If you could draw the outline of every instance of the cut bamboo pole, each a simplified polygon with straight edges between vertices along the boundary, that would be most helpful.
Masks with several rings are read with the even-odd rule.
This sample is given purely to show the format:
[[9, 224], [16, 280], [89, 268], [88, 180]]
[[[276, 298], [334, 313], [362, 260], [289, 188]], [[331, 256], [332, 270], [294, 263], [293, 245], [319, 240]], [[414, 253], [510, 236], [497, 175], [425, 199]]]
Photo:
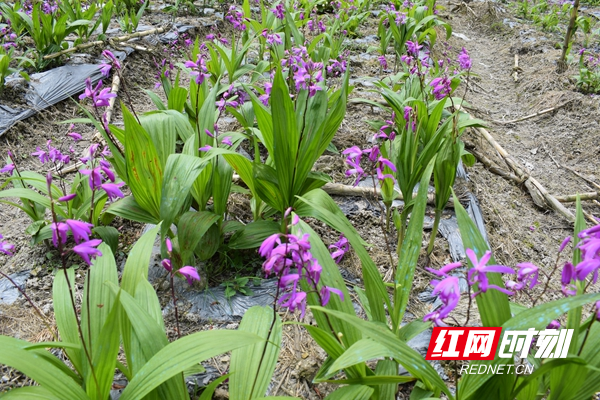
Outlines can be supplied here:
[[[66, 54], [72, 53], [92, 47], [106, 44], [106, 41], [100, 40], [96, 41], [85, 43], [54, 53], [44, 56], [43, 59], [47, 60], [56, 58]], [[160, 33], [164, 32], [166, 28], [162, 27], [149, 30], [121, 36], [113, 38], [108, 38], [108, 43], [112, 42], [117, 43], [132, 39]]]
[[562, 203], [566, 203], [575, 202], [577, 198], [578, 195], [581, 201], [597, 200], [600, 199], [600, 193], [598, 192], [585, 192], [587, 193], [582, 193], [574, 195], [555, 196], [556, 200], [557, 200]]
[[498, 124], [510, 124], [519, 122], [527, 120], [559, 109], [565, 106], [574, 100], [572, 99], [571, 99], [557, 106], [540, 111], [539, 112], [522, 117], [513, 120], [507, 121], [503, 121], [495, 120], [491, 121]]
[[518, 54], [515, 54], [514, 57], [514, 63], [513, 74], [513, 78], [515, 83], [518, 82], [518, 73], [520, 69], [519, 66], [519, 61]]
[[503, 159], [511, 170], [512, 169], [517, 176], [524, 180], [525, 185], [536, 204], [543, 207], [549, 207], [553, 209], [571, 222], [575, 222], [575, 216], [567, 209], [539, 183], [536, 179], [525, 173], [517, 161], [512, 158], [508, 153], [493, 137], [485, 128], [475, 128], [475, 130], [489, 142]]

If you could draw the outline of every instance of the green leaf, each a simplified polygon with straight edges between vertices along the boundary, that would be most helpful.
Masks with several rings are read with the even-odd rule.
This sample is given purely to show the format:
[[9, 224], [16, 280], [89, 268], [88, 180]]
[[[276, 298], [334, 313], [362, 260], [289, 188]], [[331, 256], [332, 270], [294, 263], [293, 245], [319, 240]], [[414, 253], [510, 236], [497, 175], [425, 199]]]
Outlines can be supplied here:
[[[98, 400], [104, 400], [110, 396], [110, 392], [114, 379], [117, 358], [120, 348], [120, 319], [119, 312], [121, 308], [118, 302], [118, 294], [115, 302], [99, 335], [92, 344], [94, 345], [93, 362], [96, 377], [98, 382], [98, 387], [92, 374], [88, 374], [86, 381], [86, 389], [89, 396]], [[95, 286], [105, 286], [102, 284]]]
[[121, 400], [129, 400], [141, 398], [165, 381], [173, 376], [181, 373], [186, 369], [199, 362], [231, 350], [251, 345], [263, 341], [263, 339], [253, 334], [237, 331], [214, 330], [199, 332], [186, 336], [171, 343], [154, 355], [129, 383], [121, 395]]
[[[293, 200], [292, 186], [295, 162], [298, 151], [299, 143], [299, 135], [296, 124], [296, 117], [293, 104], [290, 97], [287, 85], [284, 79], [280, 68], [278, 68], [275, 75], [271, 92], [271, 100], [273, 127], [273, 135], [275, 152], [271, 154], [274, 161], [281, 195], [281, 199], [284, 209], [292, 205]], [[263, 201], [268, 201], [264, 197]]]
[[[77, 321], [70, 294], [69, 287], [73, 290], [75, 279], [73, 267], [65, 270], [60, 269], [56, 271], [53, 284], [53, 291], [52, 296], [56, 322], [60, 336], [65, 342], [72, 343], [82, 343], [79, 335]], [[82, 363], [84, 360], [82, 351], [74, 349], [66, 348], [65, 351], [74, 367], [81, 375], [83, 371]]]
[[195, 253], [201, 261], [207, 260], [215, 254], [219, 247], [221, 243], [221, 233], [218, 225], [215, 224], [210, 227], [202, 237], [195, 250]]
[[107, 244], [110, 248], [113, 254], [116, 253], [118, 247], [119, 231], [115, 228], [111, 226], [96, 226], [91, 230], [101, 238], [103, 242]]
[[436, 159], [432, 159], [423, 174], [406, 234], [404, 238], [399, 256], [395, 281], [399, 285], [394, 292], [394, 305], [392, 317], [393, 329], [395, 332], [399, 329], [408, 301], [421, 248], [424, 217], [427, 204], [428, 186], [434, 165]]
[[240, 324], [238, 331], [252, 333], [262, 338], [266, 341], [232, 351], [230, 368], [231, 376], [229, 385], [230, 397], [242, 400], [251, 400], [257, 397], [265, 395], [278, 359], [282, 334], [282, 323], [278, 314], [275, 321], [272, 308], [268, 307], [252, 306], [245, 314]]
[[195, 212], [191, 211], [185, 213], [181, 216], [177, 226], [178, 230], [177, 234], [182, 261], [183, 265], [190, 265], [195, 250], [198, 244], [208, 229], [216, 223], [220, 218], [220, 216], [208, 211]]
[[[483, 326], [496, 327], [502, 325], [511, 318], [510, 308], [507, 295], [496, 290], [489, 290], [485, 293], [479, 294], [476, 299]], [[480, 259], [489, 248], [475, 224], [470, 218], [456, 196], [454, 196], [454, 203], [457, 220], [463, 244], [465, 249], [472, 249]], [[488, 273], [487, 276], [490, 284], [496, 285], [500, 287], [505, 287], [500, 273]], [[492, 265], [496, 264], [493, 255], [489, 260], [488, 265]], [[469, 259], [469, 267], [473, 267]]]
[[370, 309], [373, 320], [381, 322], [386, 322], [386, 318], [383, 304], [385, 303], [390, 311], [392, 309], [388, 295], [377, 267], [366, 250], [363, 245], [364, 241], [360, 237], [358, 233], [355, 229], [349, 222], [338, 206], [327, 193], [320, 189], [316, 189], [299, 198], [303, 201], [296, 208], [297, 214], [301, 216], [308, 216], [316, 218], [324, 222], [333, 228], [345, 234], [361, 262], [362, 266], [362, 272]]
[[163, 172], [157, 151], [150, 137], [143, 127], [137, 122], [135, 118], [122, 103], [122, 110], [125, 127], [125, 145], [126, 167], [127, 178], [126, 182], [140, 207], [154, 217], [160, 219], [160, 212], [163, 177]]
[[203, 391], [201, 395], [198, 399], [199, 400], [211, 400], [215, 391], [220, 384], [231, 376], [230, 375], [229, 373], [219, 377], [210, 383]]
[[128, 220], [144, 223], [157, 224], [159, 219], [140, 206], [133, 196], [127, 196], [113, 203], [107, 208], [106, 213], [116, 215]]
[[5, 400], [35, 400], [39, 399], [50, 400], [59, 400], [62, 398], [55, 395], [51, 392], [45, 388], [41, 386], [24, 386], [26, 387], [15, 388], [0, 395], [0, 399]]
[[389, 349], [393, 358], [405, 368], [415, 377], [420, 380], [429, 388], [437, 393], [443, 391], [450, 399], [454, 399], [454, 397], [437, 373], [425, 359], [417, 352], [405, 343], [397, 338], [385, 325], [374, 322], [364, 321], [357, 317], [342, 313], [338, 311], [330, 310], [320, 307], [312, 306], [311, 309], [318, 310], [329, 314], [337, 318], [342, 319], [358, 328], [363, 334], [378, 342]]
[[[311, 252], [317, 259], [322, 268], [318, 289], [319, 290], [324, 286], [335, 288], [341, 290], [343, 294], [344, 302], [336, 295], [331, 295], [330, 300], [326, 307], [332, 309], [340, 311], [350, 315], [356, 315], [352, 302], [348, 301], [351, 297], [338, 266], [332, 258], [329, 251], [316, 232], [307, 224], [301, 220], [298, 224], [292, 228], [292, 232], [298, 234], [301, 232], [309, 235], [309, 240], [311, 244]], [[326, 329], [332, 329], [337, 333], [342, 333], [341, 339], [345, 346], [349, 346], [361, 339], [362, 335], [354, 326], [343, 321], [333, 318], [327, 318], [327, 316], [319, 312], [315, 311], [313, 315], [319, 327]], [[315, 293], [310, 293], [310, 288], [306, 287], [308, 294], [307, 301], [309, 305], [321, 305], [319, 296]]]
[[355, 382], [361, 384], [374, 384], [378, 382], [382, 382], [379, 388], [379, 399], [384, 400], [386, 399], [391, 400], [395, 400], [398, 387], [398, 383], [403, 383], [413, 381], [415, 378], [408, 376], [398, 376], [398, 364], [394, 361], [385, 359], [378, 361], [375, 371], [375, 376], [362, 378], [364, 379], [360, 382]]
[[121, 283], [121, 288], [131, 295], [135, 295], [136, 288], [139, 281], [148, 279], [148, 270], [153, 246], [155, 242], [156, 236], [160, 228], [160, 225], [158, 225], [143, 234], [138, 240], [130, 251], [123, 271]]
[[256, 248], [269, 236], [279, 231], [280, 225], [274, 221], [268, 220], [260, 220], [251, 222], [244, 226], [233, 234], [227, 246], [232, 249], [243, 249]]
[[381, 357], [392, 357], [392, 354], [386, 346], [371, 339], [361, 339], [345, 350], [343, 354], [334, 361], [329, 370], [328, 375], [331, 375], [336, 372], [357, 364]]
[[200, 158], [182, 154], [171, 154], [168, 158], [165, 170], [164, 178], [162, 184], [160, 210], [160, 218], [162, 221], [162, 228], [164, 234], [169, 228], [178, 215], [182, 212], [182, 208], [189, 194], [192, 185], [202, 170], [204, 164]]
[[351, 385], [342, 387], [329, 394], [325, 399], [328, 400], [365, 400], [370, 398], [374, 391], [374, 389], [367, 386], [361, 385]]
[[4, 336], [0, 336], [0, 363], [19, 370], [55, 396], [62, 399], [66, 398], [73, 399], [89, 400], [89, 398], [80, 386], [62, 371], [48, 362], [43, 360], [38, 354], [29, 351], [25, 349], [30, 343], [10, 337]]

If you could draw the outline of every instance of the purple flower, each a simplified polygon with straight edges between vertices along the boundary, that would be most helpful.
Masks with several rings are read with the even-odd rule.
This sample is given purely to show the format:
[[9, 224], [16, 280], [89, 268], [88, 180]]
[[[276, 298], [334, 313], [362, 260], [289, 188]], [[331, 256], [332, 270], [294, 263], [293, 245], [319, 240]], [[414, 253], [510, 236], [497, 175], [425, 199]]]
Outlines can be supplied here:
[[340, 297], [341, 301], [344, 301], [344, 295], [342, 291], [338, 289], [326, 286], [323, 286], [320, 291], [322, 306], [326, 306], [328, 303], [330, 299], [331, 293], [335, 293], [336, 294]]
[[347, 155], [346, 162], [351, 168], [345, 172], [346, 176], [356, 175], [356, 179], [354, 185], [355, 186], [357, 185], [362, 177], [366, 175], [364, 171], [360, 166], [360, 162], [363, 151], [357, 146], [353, 146], [347, 149], [342, 152], [343, 155]]
[[441, 277], [447, 277], [450, 271], [454, 269], [459, 268], [462, 266], [462, 262], [454, 262], [456, 263], [451, 263], [444, 266], [438, 270], [437, 270], [427, 267], [425, 269], [433, 274], [434, 274]]
[[88, 241], [84, 242], [73, 247], [73, 252], [77, 253], [88, 265], [92, 265], [90, 259], [98, 256], [102, 256], [102, 254], [96, 247], [100, 245], [103, 242], [99, 239], [93, 239]]
[[171, 253], [173, 251], [172, 244], [171, 240], [167, 237], [165, 240], [165, 244], [168, 252]]
[[233, 24], [234, 28], [234, 29], [242, 31], [246, 30], [246, 26], [244, 22], [243, 13], [237, 11], [235, 6], [234, 5], [230, 6], [229, 11], [225, 17], [226, 20]]
[[207, 152], [211, 150], [213, 148], [209, 145], [205, 145], [207, 146], [200, 147], [198, 150], [202, 152]]
[[227, 136], [222, 139], [221, 143], [230, 146], [234, 145], [233, 144], [231, 140], [231, 136]]
[[206, 72], [208, 72], [205, 61], [202, 54], [198, 54], [196, 62], [190, 61], [185, 61], [184, 66], [191, 69], [190, 75], [195, 78], [196, 84], [201, 85], [205, 79], [211, 76]]
[[65, 244], [67, 241], [67, 235], [69, 228], [67, 224], [62, 222], [54, 222], [51, 224], [52, 234], [52, 240], [54, 247], [59, 247], [59, 239], [61, 244]]
[[294, 312], [298, 309], [302, 310], [301, 311], [301, 319], [304, 318], [305, 313], [306, 309], [306, 293], [302, 292], [292, 291], [294, 292], [287, 293], [282, 296], [278, 303], [282, 307], [289, 308], [290, 312]]
[[161, 261], [163, 267], [169, 272], [173, 271], [172, 270], [172, 265], [170, 260], [168, 259], [163, 259], [162, 262]]
[[74, 193], [58, 198], [58, 201], [63, 202], [67, 202], [73, 200], [76, 196], [77, 194], [75, 193]]
[[410, 41], [406, 41], [407, 52], [412, 55], [416, 57], [418, 57], [419, 53], [419, 50], [424, 46], [417, 44], [419, 43], [415, 40], [414, 42]]
[[547, 329], [559, 329], [561, 326], [560, 322], [556, 320], [552, 320], [548, 325], [546, 328]]
[[[300, 308], [303, 319], [306, 307], [306, 293], [298, 290], [298, 281], [305, 278], [309, 285], [316, 290], [320, 279], [322, 268], [310, 252], [311, 247], [308, 233], [301, 236], [290, 234], [285, 234], [276, 233], [264, 240], [259, 249], [259, 254], [267, 259], [263, 264], [263, 270], [267, 276], [274, 274], [279, 277], [278, 285], [282, 289], [287, 289], [277, 303], [282, 307], [288, 308], [292, 312]], [[338, 293], [335, 289], [326, 289], [328, 293], [320, 292], [328, 300], [331, 292]]]
[[387, 69], [388, 67], [387, 61], [385, 55], [380, 55], [378, 58], [380, 65], [383, 69]]
[[82, 137], [79, 133], [75, 132], [70, 132], [66, 134], [70, 137], [76, 142], [82, 139]]
[[122, 198], [125, 196], [124, 195], [120, 189], [125, 183], [124, 182], [120, 182], [116, 184], [114, 183], [105, 183], [100, 185], [100, 189], [101, 188], [106, 192], [109, 199], [111, 201], [115, 200], [117, 198]]
[[600, 265], [600, 259], [584, 259], [576, 266], [577, 280], [583, 281], [589, 276], [587, 275], [592, 275], [592, 281], [594, 284], [597, 282]]
[[572, 263], [568, 262], [564, 265], [561, 276], [562, 291], [564, 295], [568, 297], [576, 294], [575, 286], [571, 282], [576, 276], [575, 268]]
[[89, 235], [91, 235], [91, 229], [94, 225], [83, 221], [66, 219], [66, 223], [71, 230], [74, 239], [77, 244], [83, 241], [89, 241]]
[[377, 176], [380, 181], [382, 181], [387, 178], [391, 179], [395, 182], [395, 179], [393, 175], [388, 173], [384, 173], [386, 167], [387, 168], [393, 172], [397, 172], [397, 170], [394, 164], [390, 161], [382, 157], [379, 157], [377, 164], [376, 170]]
[[97, 167], [91, 170], [85, 169], [83, 169], [79, 170], [80, 173], [84, 175], [89, 175], [89, 185], [92, 190], [94, 190], [102, 184], [104, 179], [103, 178], [101, 174], [101, 167]]
[[14, 163], [9, 163], [6, 165], [1, 169], [0, 168], [0, 173], [8, 173], [11, 177], [15, 167]]
[[342, 234], [337, 242], [329, 246], [329, 249], [332, 250], [331, 257], [335, 260], [336, 264], [340, 263], [344, 255], [350, 250], [350, 246], [347, 238]]
[[109, 99], [118, 97], [115, 93], [111, 93], [109, 88], [104, 88], [98, 93], [94, 99], [94, 103], [96, 107], [106, 107], [110, 106]]
[[439, 77], [432, 80], [429, 85], [433, 88], [433, 94], [436, 100], [440, 100], [449, 95], [452, 91], [451, 86], [451, 80], [447, 77]]
[[[5, 254], [6, 255], [11, 256], [14, 254], [14, 250], [15, 246], [5, 241], [0, 241], [0, 252]], [[0, 233], [0, 239], [3, 239], [3, 237]]]
[[48, 154], [46, 151], [42, 150], [41, 150], [39, 146], [36, 147], [36, 152], [30, 154], [33, 156], [37, 156], [42, 164], [43, 164], [49, 161]]
[[119, 61], [116, 57], [112, 52], [108, 50], [104, 50], [102, 53], [103, 56], [117, 69], [121, 69], [121, 66]]
[[190, 266], [185, 266], [181, 268], [176, 272], [184, 276], [187, 280], [189, 285], [192, 285], [194, 280], [199, 281], [200, 281], [200, 277], [195, 267]]
[[468, 70], [472, 67], [472, 63], [466, 49], [463, 47], [461, 52], [458, 57], [458, 61], [460, 68], [464, 70]]
[[102, 76], [107, 77], [109, 76], [112, 65], [107, 63], [101, 63], [100, 66], [100, 71], [102, 75]]
[[597, 301], [595, 305], [596, 309], [596, 320], [599, 321], [600, 321], [600, 301]]
[[519, 269], [517, 273], [517, 281], [523, 284], [523, 286], [527, 286], [527, 283], [529, 283], [529, 289], [531, 289], [538, 284], [538, 267], [531, 263], [527, 262], [523, 263], [516, 264]]
[[274, 9], [271, 9], [277, 19], [283, 20], [285, 16], [284, 13], [285, 12], [283, 4], [279, 3]]
[[560, 246], [559, 249], [559, 253], [562, 252], [571, 240], [571, 236], [567, 236], [563, 241]]
[[472, 249], [466, 249], [466, 254], [473, 266], [468, 272], [468, 281], [469, 285], [473, 285], [478, 282], [478, 292], [473, 293], [472, 297], [476, 297], [480, 293], [484, 293], [489, 289], [494, 289], [499, 291], [508, 295], [512, 295], [512, 292], [496, 285], [490, 285], [486, 274], [490, 272], [514, 274], [512, 269], [506, 266], [496, 265], [486, 265], [491, 257], [491, 253], [488, 249], [479, 261], [475, 253]]
[[438, 310], [431, 312], [424, 316], [423, 321], [432, 321], [437, 326], [448, 326], [443, 321], [457, 305], [460, 299], [460, 294], [459, 281], [458, 277], [450, 276], [440, 281], [434, 280], [430, 282], [434, 288], [431, 295], [437, 295], [444, 305]]

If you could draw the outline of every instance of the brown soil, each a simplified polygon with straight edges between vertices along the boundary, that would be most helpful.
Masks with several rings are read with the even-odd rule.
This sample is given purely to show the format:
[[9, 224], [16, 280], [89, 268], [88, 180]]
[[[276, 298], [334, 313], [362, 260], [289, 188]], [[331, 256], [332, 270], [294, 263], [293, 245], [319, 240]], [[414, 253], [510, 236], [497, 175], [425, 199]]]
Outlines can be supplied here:
[[[553, 195], [565, 195], [598, 190], [591, 182], [600, 182], [598, 134], [598, 98], [576, 92], [568, 77], [574, 74], [573, 68], [561, 75], [555, 72], [555, 61], [560, 53], [555, 47], [558, 37], [537, 31], [522, 21], [515, 21], [507, 11], [496, 4], [485, 2], [455, 9], [450, 4], [442, 14], [459, 34], [448, 41], [454, 55], [464, 46], [473, 59], [473, 71], [466, 99], [473, 107], [467, 109], [476, 117], [490, 122], [489, 129], [499, 144]], [[470, 177], [469, 188], [478, 198], [482, 208], [490, 243], [497, 262], [512, 266], [519, 262], [530, 261], [552, 272], [561, 240], [572, 232], [571, 224], [555, 212], [536, 207], [526, 189], [489, 172], [479, 163], [468, 170]], [[45, 246], [30, 247], [24, 229], [30, 223], [24, 213], [0, 203], [0, 231], [8, 241], [16, 245], [15, 257], [0, 256], [0, 268], [5, 274], [32, 269], [34, 274], [27, 282], [26, 292], [48, 317], [52, 317], [51, 287], [52, 279], [51, 269], [56, 263]], [[269, 395], [290, 395], [308, 399], [320, 398], [332, 390], [327, 384], [312, 385], [312, 378], [326, 355], [316, 347], [307, 333], [296, 324], [284, 327], [284, 341], [280, 361], [274, 379], [276, 390]], [[66, 126], [55, 123], [80, 116], [75, 103], [67, 100], [17, 124], [0, 141], [0, 155], [10, 150], [18, 156], [19, 168], [45, 172], [37, 159], [28, 155], [51, 138], [57, 143], [64, 137]], [[125, 73], [135, 110], [140, 113], [154, 109], [153, 103], [139, 88], [149, 89], [161, 95], [163, 91], [154, 89], [154, 57], [160, 59], [161, 47], [150, 53], [135, 53], [127, 58]], [[48, 340], [47, 330], [25, 301], [20, 300], [12, 306], [0, 306], [0, 333], [34, 341]], [[374, 202], [367, 200], [368, 205], [350, 218], [363, 237], [371, 243], [370, 253], [383, 275], [389, 279], [392, 271], [380, 227], [379, 206]], [[367, 106], [350, 104], [346, 118], [333, 142], [341, 150], [352, 145], [365, 146], [372, 134], [366, 121], [389, 117]], [[345, 177], [343, 158], [339, 155], [324, 155], [315, 168], [330, 174], [335, 182], [350, 184], [353, 179]], [[416, 295], [427, 288], [430, 277], [420, 272], [416, 275], [414, 294], [409, 303], [409, 312], [417, 318], [429, 311], [430, 305], [420, 302]], [[376, 57], [356, 57], [352, 63], [353, 78], [380, 77]], [[115, 225], [122, 234], [119, 256], [123, 257], [141, 231], [140, 225], [116, 220]], [[465, 140], [507, 171], [507, 166], [488, 143], [474, 132], [467, 132]], [[3, 367], [0, 371], [0, 391], [31, 383], [16, 371]], [[513, 124], [494, 124], [490, 121], [515, 119], [562, 103], [572, 99], [570, 104], [555, 112]], [[437, 267], [450, 261], [446, 242], [439, 237], [430, 264]], [[356, 256], [348, 255], [341, 265], [351, 276], [360, 277], [360, 263]], [[91, 126], [78, 125], [78, 130], [85, 138], [74, 146], [79, 153], [90, 144], [93, 134]], [[311, 221], [326, 243], [337, 241], [337, 233], [315, 221]], [[351, 97], [379, 98], [369, 85], [358, 83]], [[182, 320], [183, 333], [214, 328], [209, 325], [200, 326], [192, 321]], [[584, 210], [589, 214], [600, 215], [598, 202], [584, 202]], [[558, 297], [560, 288], [555, 285], [542, 297], [544, 302]], [[218, 370], [227, 370], [229, 359], [225, 356], [212, 361]], [[169, 315], [166, 319], [170, 338], [175, 338], [174, 319]], [[236, 194], [232, 209], [241, 209], [248, 202]], [[512, 78], [515, 53], [519, 55], [518, 82]], [[375, 22], [371, 19], [363, 36], [374, 34]], [[118, 125], [122, 120], [120, 110], [116, 106], [113, 121]], [[148, 21], [159, 23], [160, 13], [148, 15]], [[360, 46], [351, 49], [354, 57], [367, 48]], [[462, 304], [456, 318], [461, 322], [466, 305]], [[587, 179], [580, 178], [562, 166], [571, 167]], [[234, 129], [231, 120], [225, 120], [223, 128]], [[160, 293], [164, 305], [170, 300], [166, 293]], [[195, 18], [182, 18], [183, 22], [195, 24]], [[286, 320], [297, 320], [297, 316], [285, 315]], [[231, 324], [220, 328], [234, 329], [238, 324]], [[518, 23], [512, 29], [506, 20]], [[574, 204], [566, 205], [574, 213]]]

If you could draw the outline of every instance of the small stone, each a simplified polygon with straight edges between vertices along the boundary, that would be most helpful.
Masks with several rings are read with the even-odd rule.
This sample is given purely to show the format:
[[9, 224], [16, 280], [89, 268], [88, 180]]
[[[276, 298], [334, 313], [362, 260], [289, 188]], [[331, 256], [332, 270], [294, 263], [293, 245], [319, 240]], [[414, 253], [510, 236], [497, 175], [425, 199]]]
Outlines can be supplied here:
[[222, 388], [217, 388], [214, 393], [213, 398], [213, 399], [218, 400], [222, 400], [229, 399], [229, 396], [228, 391]]
[[226, 355], [224, 356], [219, 360], [223, 363], [226, 363], [230, 361], [230, 356]]

